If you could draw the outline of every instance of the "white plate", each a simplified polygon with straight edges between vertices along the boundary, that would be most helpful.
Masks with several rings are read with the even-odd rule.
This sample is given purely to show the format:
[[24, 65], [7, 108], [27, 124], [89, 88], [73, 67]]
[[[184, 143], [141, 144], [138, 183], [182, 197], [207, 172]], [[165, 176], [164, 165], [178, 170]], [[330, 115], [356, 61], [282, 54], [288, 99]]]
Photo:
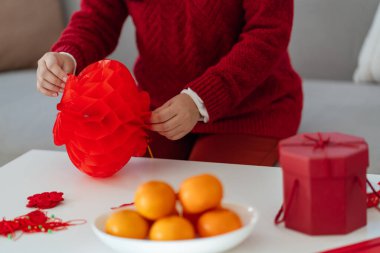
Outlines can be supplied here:
[[188, 240], [166, 241], [155, 241], [139, 239], [129, 239], [110, 235], [104, 232], [104, 228], [105, 222], [110, 213], [107, 213], [97, 217], [92, 225], [93, 230], [102, 242], [117, 251], [127, 253], [179, 253], [214, 253], [226, 251], [236, 246], [242, 242], [252, 233], [254, 226], [258, 219], [258, 213], [253, 207], [235, 204], [223, 204], [224, 207], [236, 212], [239, 216], [243, 224], [243, 227], [232, 232], [217, 236], [206, 238], [200, 238]]

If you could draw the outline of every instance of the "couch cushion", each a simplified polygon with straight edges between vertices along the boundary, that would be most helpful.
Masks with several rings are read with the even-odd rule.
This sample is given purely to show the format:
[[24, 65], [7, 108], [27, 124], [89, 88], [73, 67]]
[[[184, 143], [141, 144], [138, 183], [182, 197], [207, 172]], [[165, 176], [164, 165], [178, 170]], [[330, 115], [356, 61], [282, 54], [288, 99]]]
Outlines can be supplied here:
[[379, 97], [380, 91], [380, 87], [371, 85], [355, 85], [351, 82], [316, 80], [304, 80], [304, 95], [305, 93], [303, 115], [300, 132], [336, 131], [359, 136], [365, 138], [369, 144], [370, 152], [370, 173], [380, 173], [380, 101]]
[[36, 74], [34, 69], [29, 71], [20, 71], [8, 72], [0, 74], [0, 117], [1, 121], [0, 126], [0, 166], [13, 159], [25, 152], [31, 149], [58, 149], [53, 145], [52, 128], [55, 120], [56, 110], [56, 105], [60, 99], [54, 98], [46, 97], [36, 91]]
[[379, 3], [379, 0], [295, 0], [295, 9], [294, 26], [290, 49], [294, 65], [301, 75], [306, 78], [352, 80], [352, 76], [357, 63], [358, 55], [364, 39], [371, 24], [374, 14]]
[[23, 68], [33, 67], [41, 56], [50, 49], [51, 45], [58, 37], [63, 27], [63, 17], [60, 4], [58, 0], [40, 0], [36, 1], [26, 0], [1, 0], [0, 17], [0, 71]]
[[354, 74], [354, 82], [367, 82], [380, 83], [380, 5], [379, 5], [376, 12], [375, 16], [369, 31], [365, 39], [359, 55], [358, 64]]

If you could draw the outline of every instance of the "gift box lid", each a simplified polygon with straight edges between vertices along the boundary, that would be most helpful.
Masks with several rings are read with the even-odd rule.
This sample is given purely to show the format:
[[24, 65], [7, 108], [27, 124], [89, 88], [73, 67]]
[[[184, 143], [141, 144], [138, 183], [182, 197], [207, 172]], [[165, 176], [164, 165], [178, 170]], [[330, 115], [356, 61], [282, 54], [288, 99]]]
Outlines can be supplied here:
[[289, 173], [293, 173], [314, 178], [318, 178], [331, 176], [336, 177], [344, 177], [359, 173], [365, 173], [369, 163], [368, 145], [364, 139], [359, 137], [335, 132], [329, 133], [307, 133], [301, 134], [285, 139], [279, 143], [280, 163], [284, 172]]

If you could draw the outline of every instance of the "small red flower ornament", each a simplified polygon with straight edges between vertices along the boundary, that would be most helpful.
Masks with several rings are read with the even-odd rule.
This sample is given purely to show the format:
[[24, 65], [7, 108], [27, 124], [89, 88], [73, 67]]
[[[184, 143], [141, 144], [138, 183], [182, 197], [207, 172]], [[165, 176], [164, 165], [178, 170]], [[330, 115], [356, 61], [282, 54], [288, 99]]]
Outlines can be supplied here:
[[377, 207], [379, 205], [379, 201], [378, 194], [380, 193], [374, 194], [376, 193], [367, 193], [367, 207], [369, 208], [373, 207]]
[[46, 209], [55, 207], [56, 206], [62, 201], [64, 200], [62, 192], [58, 192], [54, 191], [55, 192], [46, 192], [38, 194], [35, 194], [27, 198], [29, 202], [28, 201], [27, 207], [34, 207], [42, 209]]
[[118, 171], [129, 161], [132, 156], [142, 156], [146, 153], [148, 137], [144, 121], [150, 114], [149, 110], [150, 100], [148, 93], [139, 90], [134, 79], [128, 70], [122, 63], [112, 60], [103, 60], [87, 66], [78, 76], [69, 76], [62, 99], [57, 106], [59, 112], [53, 129], [54, 141], [56, 145], [65, 145], [69, 156], [74, 165], [83, 172], [94, 177], [109, 177]]
[[40, 210], [36, 210], [27, 214], [26, 217], [28, 217], [30, 223], [34, 225], [43, 224], [48, 220], [48, 218], [45, 213]]

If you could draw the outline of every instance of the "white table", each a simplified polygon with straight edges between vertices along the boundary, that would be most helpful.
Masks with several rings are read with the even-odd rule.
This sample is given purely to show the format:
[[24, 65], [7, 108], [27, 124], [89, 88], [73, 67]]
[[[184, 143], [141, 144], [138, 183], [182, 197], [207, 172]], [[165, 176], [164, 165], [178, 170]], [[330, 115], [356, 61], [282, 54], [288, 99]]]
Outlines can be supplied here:
[[[111, 178], [103, 179], [95, 179], [81, 173], [73, 166], [65, 153], [61, 152], [32, 150], [4, 166], [0, 168], [0, 217], [13, 218], [19, 215], [25, 214], [31, 210], [25, 207], [27, 196], [37, 193], [56, 190], [64, 192], [65, 202], [47, 212], [65, 220], [80, 218], [85, 218], [89, 222], [84, 225], [74, 226], [65, 231], [55, 232], [51, 234], [40, 233], [24, 235], [17, 241], [12, 241], [5, 238], [0, 238], [0, 253], [22, 253], [29, 252], [48, 253], [89, 252], [94, 253], [113, 252], [109, 248], [101, 243], [92, 232], [90, 225], [94, 218], [101, 213], [109, 211], [109, 207], [132, 201], [135, 189], [142, 182], [154, 179], [165, 180], [178, 189], [179, 183], [184, 179], [192, 175], [206, 172], [213, 173], [221, 179], [225, 188], [225, 202], [233, 202], [249, 204], [257, 208], [260, 214], [259, 221], [252, 235], [242, 244], [231, 251], [236, 253], [267, 252], [314, 252], [336, 247], [380, 236], [380, 213], [374, 210], [368, 210], [368, 226], [344, 236], [325, 236], [311, 237], [273, 224], [273, 219], [282, 201], [282, 176], [280, 168], [235, 165], [142, 158], [133, 158], [123, 170]], [[369, 175], [370, 180], [376, 182], [380, 180], [380, 176]]]

